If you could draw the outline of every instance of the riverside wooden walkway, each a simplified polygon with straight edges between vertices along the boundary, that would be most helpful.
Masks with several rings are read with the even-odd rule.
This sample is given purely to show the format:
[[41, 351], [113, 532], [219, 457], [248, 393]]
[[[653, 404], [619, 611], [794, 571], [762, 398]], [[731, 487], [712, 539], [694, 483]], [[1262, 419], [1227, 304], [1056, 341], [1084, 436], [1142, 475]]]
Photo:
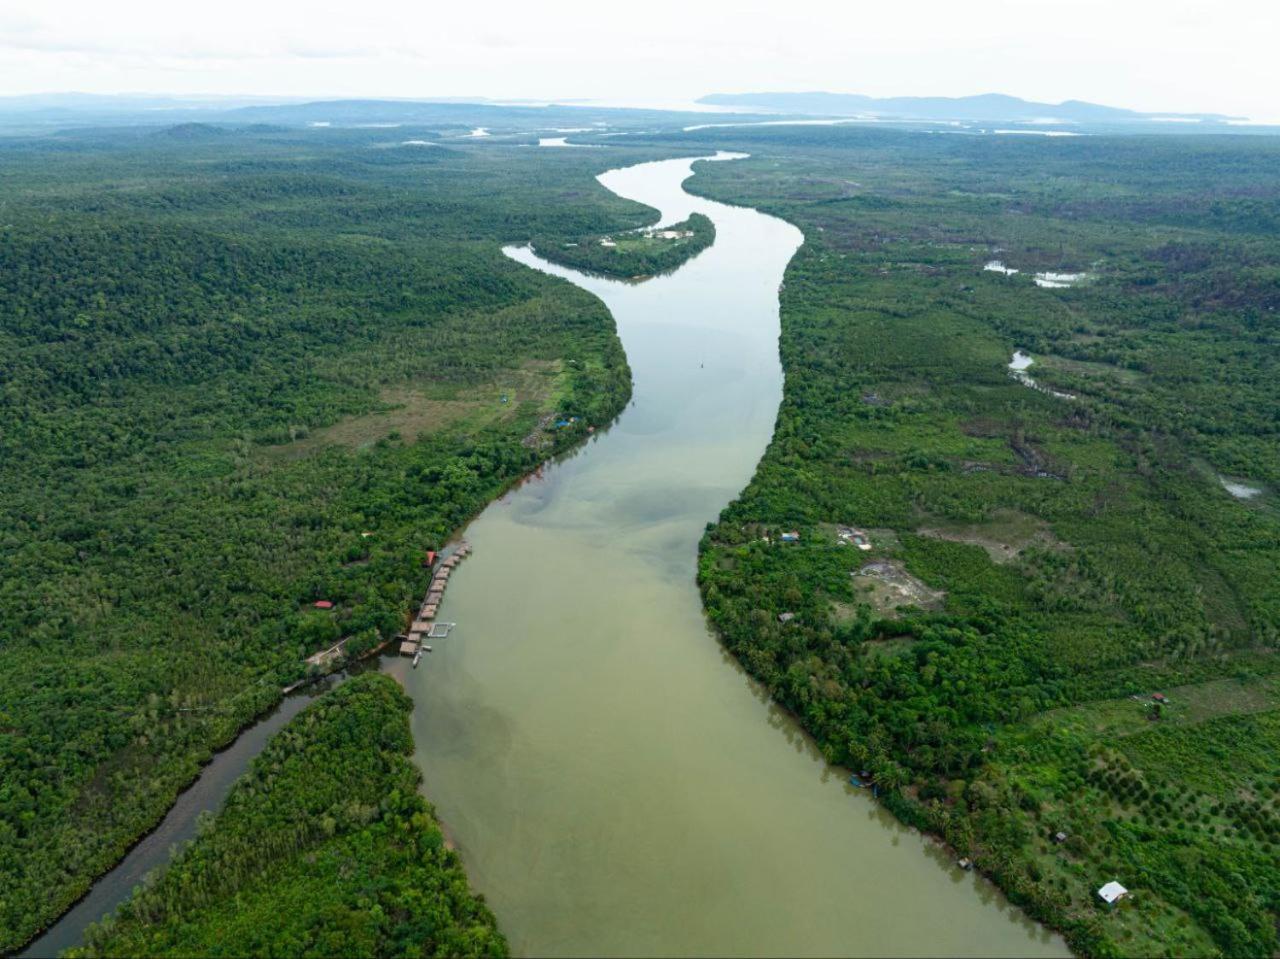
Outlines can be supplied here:
[[[401, 655], [413, 656], [416, 665], [425, 646], [424, 642], [428, 637], [443, 638], [453, 624], [436, 623], [436, 616], [451, 574], [458, 564], [470, 554], [470, 544], [463, 540], [441, 557], [433, 567], [433, 573], [425, 598], [412, 623], [406, 638], [400, 645]], [[442, 632], [438, 627], [446, 627]]]

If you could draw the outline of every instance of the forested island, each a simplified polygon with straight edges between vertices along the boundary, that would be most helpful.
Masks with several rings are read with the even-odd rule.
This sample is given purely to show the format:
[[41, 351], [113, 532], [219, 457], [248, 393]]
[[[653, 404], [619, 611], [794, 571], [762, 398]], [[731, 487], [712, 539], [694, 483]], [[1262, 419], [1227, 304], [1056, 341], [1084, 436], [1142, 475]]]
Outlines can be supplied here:
[[408, 758], [412, 748], [408, 717], [413, 704], [390, 676], [365, 673], [326, 694], [278, 733], [234, 788], [221, 812], [204, 822], [199, 837], [141, 889], [110, 920], [89, 930], [84, 946], [70, 951], [70, 956], [357, 955], [504, 956], [508, 949], [489, 909], [470, 890], [456, 854], [448, 848], [430, 807], [417, 793], [422, 775]]
[[[715, 133], [714, 146], [753, 153], [742, 165], [702, 167], [689, 188], [717, 199], [756, 206], [802, 226], [807, 242], [790, 267], [781, 300], [785, 394], [774, 439], [751, 485], [704, 538], [699, 575], [708, 614], [727, 646], [814, 733], [830, 761], [846, 766], [904, 820], [935, 834], [997, 881], [1015, 903], [1062, 931], [1084, 955], [1273, 955], [1280, 882], [1280, 656], [1280, 512], [1280, 370], [1280, 145], [1271, 139], [1131, 140], [1093, 137], [1066, 144], [828, 129]], [[1033, 377], [1010, 375], [1015, 350], [1034, 358]], [[1114, 880], [1129, 894], [1109, 907], [1097, 891]]]
[[536, 236], [532, 242], [533, 250], [547, 260], [582, 270], [625, 279], [645, 277], [673, 270], [712, 244], [715, 238], [715, 226], [708, 217], [695, 212], [685, 221], [658, 229], [644, 229], [605, 235], [596, 234], [580, 236], [570, 240], [542, 235]]

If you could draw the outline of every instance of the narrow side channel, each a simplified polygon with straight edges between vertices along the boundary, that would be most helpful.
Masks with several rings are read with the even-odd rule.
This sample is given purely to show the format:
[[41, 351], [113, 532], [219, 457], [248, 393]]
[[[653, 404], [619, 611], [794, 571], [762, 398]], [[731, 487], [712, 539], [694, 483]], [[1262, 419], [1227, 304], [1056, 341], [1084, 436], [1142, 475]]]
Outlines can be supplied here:
[[349, 674], [341, 673], [327, 677], [288, 696], [272, 711], [242, 731], [230, 745], [215, 754], [196, 779], [177, 799], [156, 828], [139, 840], [118, 864], [94, 882], [85, 896], [19, 954], [20, 959], [52, 959], [67, 949], [80, 945], [89, 925], [114, 912], [151, 871], [167, 864], [178, 847], [196, 836], [201, 813], [217, 813], [237, 779], [243, 774], [271, 737], [320, 695], [345, 681]]

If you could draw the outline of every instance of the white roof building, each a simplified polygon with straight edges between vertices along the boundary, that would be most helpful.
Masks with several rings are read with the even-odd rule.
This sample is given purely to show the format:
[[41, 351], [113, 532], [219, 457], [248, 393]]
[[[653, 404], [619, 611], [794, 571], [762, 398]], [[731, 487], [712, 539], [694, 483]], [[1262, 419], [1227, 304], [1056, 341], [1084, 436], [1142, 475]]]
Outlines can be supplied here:
[[1105, 903], [1112, 904], [1128, 895], [1128, 890], [1118, 882], [1113, 880], [1102, 886], [1098, 891], [1098, 895]]

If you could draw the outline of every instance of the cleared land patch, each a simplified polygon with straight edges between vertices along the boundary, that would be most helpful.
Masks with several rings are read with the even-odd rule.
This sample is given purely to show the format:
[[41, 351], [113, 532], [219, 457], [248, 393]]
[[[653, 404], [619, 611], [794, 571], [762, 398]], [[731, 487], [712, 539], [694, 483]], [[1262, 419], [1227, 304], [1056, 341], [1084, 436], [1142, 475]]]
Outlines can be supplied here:
[[912, 607], [933, 611], [941, 609], [946, 595], [943, 591], [933, 589], [906, 571], [901, 562], [894, 560], [879, 560], [868, 564], [851, 574], [858, 599], [866, 603], [883, 616], [896, 616], [903, 608]]
[[401, 386], [384, 389], [380, 396], [384, 408], [374, 412], [348, 418], [300, 437], [292, 442], [268, 447], [267, 452], [272, 458], [295, 459], [304, 457], [330, 446], [358, 449], [372, 445], [380, 440], [397, 437], [410, 443], [424, 435], [464, 422], [474, 428], [511, 419], [522, 409], [532, 408], [540, 411], [550, 409], [561, 394], [563, 362], [557, 361], [528, 361], [518, 369], [505, 370], [484, 384], [450, 391], [453, 395], [439, 396], [442, 391], [431, 387]]
[[917, 530], [917, 535], [983, 547], [994, 563], [1008, 563], [1020, 556], [1028, 547], [1036, 546], [1048, 548], [1063, 545], [1053, 535], [1043, 520], [1014, 509], [998, 509], [993, 512], [990, 520], [984, 523], [968, 524], [946, 522], [930, 524]]

